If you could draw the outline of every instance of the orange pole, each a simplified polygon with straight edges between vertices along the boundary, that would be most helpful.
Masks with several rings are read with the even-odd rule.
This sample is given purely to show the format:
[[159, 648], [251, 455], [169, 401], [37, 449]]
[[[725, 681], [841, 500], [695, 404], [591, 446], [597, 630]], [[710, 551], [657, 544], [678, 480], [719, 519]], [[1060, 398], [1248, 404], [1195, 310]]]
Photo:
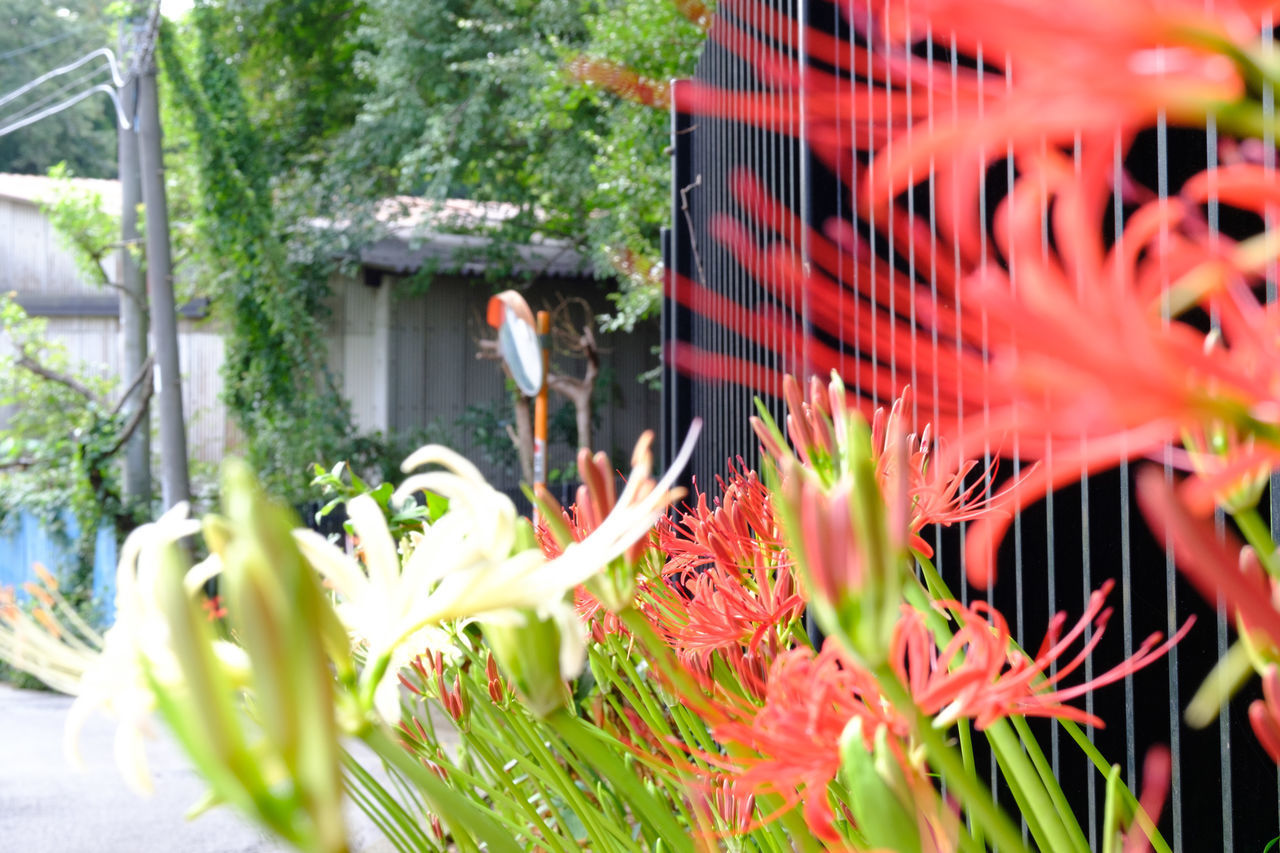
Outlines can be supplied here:
[[543, 381], [535, 399], [534, 422], [534, 486], [536, 491], [539, 486], [545, 488], [547, 466], [548, 394], [547, 378], [549, 369], [549, 329], [550, 316], [549, 311], [537, 311], [536, 321], [542, 360]]

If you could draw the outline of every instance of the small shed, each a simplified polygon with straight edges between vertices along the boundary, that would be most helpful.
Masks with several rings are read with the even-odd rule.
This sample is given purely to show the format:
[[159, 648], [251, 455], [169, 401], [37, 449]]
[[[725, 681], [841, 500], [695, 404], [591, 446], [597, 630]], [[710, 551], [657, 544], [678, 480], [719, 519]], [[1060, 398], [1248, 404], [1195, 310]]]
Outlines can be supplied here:
[[[517, 286], [536, 309], [577, 298], [590, 313], [606, 312], [609, 280], [596, 274], [566, 242], [535, 238], [510, 250], [476, 234], [474, 226], [500, 222], [516, 213], [514, 206], [454, 200], [438, 203], [399, 197], [381, 205], [375, 215], [378, 237], [360, 252], [356, 273], [332, 276], [326, 363], [352, 407], [358, 432], [401, 436], [406, 447], [415, 439], [443, 441], [475, 461], [496, 486], [512, 492], [518, 485], [518, 468], [503, 459], [515, 449], [505, 443], [505, 420], [511, 417], [510, 395], [497, 362], [476, 360], [477, 340], [491, 333], [483, 320], [486, 301], [493, 291]], [[118, 293], [85, 281], [39, 205], [56, 191], [56, 181], [42, 176], [0, 174], [0, 292], [17, 291], [17, 300], [29, 313], [47, 318], [49, 333], [85, 366], [105, 376], [118, 376], [121, 357]], [[636, 378], [656, 362], [657, 332], [655, 324], [625, 335], [598, 335], [601, 371], [593, 444], [624, 464], [642, 429], [658, 425], [659, 395]], [[222, 403], [223, 339], [215, 321], [205, 317], [206, 304], [198, 301], [183, 308], [179, 341], [189, 448], [194, 460], [213, 463], [234, 448], [239, 436]], [[107, 211], [120, 210], [118, 181], [75, 179], [75, 187], [98, 192]], [[561, 440], [549, 448], [549, 470], [570, 476], [575, 450], [561, 429]], [[488, 255], [498, 248], [515, 259], [509, 281], [494, 281]], [[105, 270], [113, 283], [121, 280], [116, 262]], [[567, 402], [552, 395], [553, 413]]]
[[[363, 432], [411, 433], [446, 442], [476, 463], [496, 487], [515, 490], [519, 479], [504, 429], [512, 417], [512, 392], [497, 361], [477, 359], [478, 341], [493, 334], [484, 319], [488, 297], [500, 289], [517, 288], [536, 311], [573, 301], [575, 321], [609, 310], [606, 295], [613, 279], [598, 274], [568, 242], [536, 238], [501, 254], [516, 261], [507, 265], [510, 277], [494, 279], [487, 257], [494, 247], [487, 237], [476, 236], [476, 226], [497, 222], [516, 213], [511, 205], [401, 198], [388, 201], [379, 215], [384, 235], [360, 252], [360, 273], [331, 278], [332, 314], [327, 342], [329, 362]], [[657, 363], [658, 330], [655, 322], [625, 334], [597, 334], [601, 373], [596, 385], [592, 448], [606, 451], [622, 468], [641, 432], [658, 425], [660, 394], [639, 377]], [[547, 460], [552, 479], [576, 479], [571, 431], [553, 429]], [[580, 376], [586, 363], [563, 357], [557, 359], [565, 372]], [[551, 413], [571, 404], [552, 393]]]
[[[17, 292], [16, 300], [30, 315], [45, 317], [50, 338], [63, 344], [71, 357], [85, 369], [106, 377], [118, 377], [123, 356], [119, 314], [119, 292], [85, 280], [40, 205], [54, 198], [62, 182], [39, 175], [0, 174], [0, 293]], [[187, 425], [189, 450], [194, 460], [217, 462], [235, 442], [236, 433], [221, 402], [223, 343], [218, 329], [208, 318], [204, 303], [196, 302], [183, 307], [179, 321], [180, 364], [183, 377], [183, 404]], [[121, 208], [121, 193], [118, 180], [71, 179], [72, 187], [97, 193], [105, 210], [117, 216]], [[121, 281], [120, 261], [112, 259], [103, 268], [113, 286]], [[0, 336], [0, 353], [10, 344]]]

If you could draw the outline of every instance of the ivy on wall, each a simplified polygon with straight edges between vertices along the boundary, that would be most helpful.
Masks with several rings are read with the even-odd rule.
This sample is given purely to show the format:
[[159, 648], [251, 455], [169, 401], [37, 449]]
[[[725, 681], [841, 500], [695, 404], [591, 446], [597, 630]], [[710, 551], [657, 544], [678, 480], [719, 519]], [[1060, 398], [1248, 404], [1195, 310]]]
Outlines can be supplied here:
[[195, 39], [182, 46], [170, 33], [160, 39], [163, 70], [173, 89], [179, 129], [199, 182], [198, 203], [192, 211], [197, 247], [204, 262], [194, 265], [225, 333], [224, 396], [228, 410], [246, 437], [248, 459], [275, 492], [300, 498], [305, 492], [311, 463], [342, 457], [343, 445], [353, 430], [351, 413], [325, 366], [324, 324], [329, 278], [337, 259], [290, 257], [288, 220], [276, 216], [272, 176], [262, 132], [252, 123], [234, 66], [219, 44], [214, 9], [198, 4], [192, 13]]

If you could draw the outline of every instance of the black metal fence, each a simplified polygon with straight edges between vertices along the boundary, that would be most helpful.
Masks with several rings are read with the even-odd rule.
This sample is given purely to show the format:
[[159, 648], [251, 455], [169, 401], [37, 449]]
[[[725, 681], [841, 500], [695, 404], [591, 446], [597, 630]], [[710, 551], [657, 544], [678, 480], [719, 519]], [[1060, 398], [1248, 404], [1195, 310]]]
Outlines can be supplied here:
[[[673, 116], [672, 222], [664, 246], [670, 276], [662, 320], [667, 359], [663, 396], [663, 443], [667, 460], [695, 416], [704, 419], [703, 435], [689, 472], [697, 485], [706, 489], [736, 456], [755, 466], [757, 444], [747, 423], [757, 394], [776, 412], [782, 372], [810, 373], [803, 342], [818, 336], [805, 294], [748, 272], [743, 246], [726, 242], [726, 217], [738, 223], [737, 237], [756, 249], [786, 252], [799, 264], [808, 264], [804, 226], [820, 231], [829, 220], [852, 220], [848, 200], [854, 173], [824, 166], [805, 143], [800, 103], [759, 72], [783, 56], [797, 60], [800, 75], [816, 63], [796, 49], [817, 32], [842, 39], [864, 57], [878, 49], [871, 39], [856, 44], [848, 14], [872, 16], [875, 8], [862, 0], [837, 6], [816, 0], [731, 0], [722, 4], [693, 81], [677, 83]], [[992, 590], [972, 591], [962, 581], [959, 562], [964, 532], [958, 529], [936, 530], [938, 564], [954, 590], [992, 600], [1007, 616], [1019, 641], [1036, 646], [1054, 612], [1080, 613], [1090, 593], [1109, 578], [1118, 584], [1111, 603], [1118, 611], [1083, 678], [1126, 658], [1153, 630], [1168, 633], [1194, 612], [1200, 623], [1167, 659], [1080, 702], [1108, 724], [1087, 734], [1137, 791], [1144, 754], [1152, 744], [1168, 744], [1174, 758], [1172, 788], [1161, 826], [1175, 849], [1261, 851], [1277, 834], [1277, 773], [1250, 732], [1244, 708], [1259, 694], [1256, 682], [1226, 708], [1219, 723], [1197, 732], [1182, 724], [1182, 710], [1235, 633], [1228, 622], [1179, 578], [1171, 559], [1149, 533], [1132, 503], [1134, 462], [1085, 478], [1021, 513], [1000, 550], [1000, 581]], [[1141, 134], [1123, 164], [1132, 177], [1162, 195], [1211, 161], [1216, 145], [1215, 135], [1160, 127]], [[1104, 779], [1076, 745], [1054, 726], [1036, 725], [1055, 773], [1089, 827], [1091, 847], [1098, 850]], [[761, 93], [800, 133], [774, 133], [728, 116], [731, 92]], [[782, 228], [771, 227], [762, 209], [744, 209], [732, 184], [748, 172], [797, 218]], [[913, 276], [892, 235], [859, 220], [852, 233], [867, 258]], [[1008, 186], [1013, 167], [1003, 163], [987, 172], [983, 228]], [[857, 339], [823, 340], [860, 359], [869, 357]], [[849, 310], [880, 311], [847, 282]], [[916, 213], [936, 229], [927, 189], [915, 197]], [[715, 355], [715, 360], [675, 357], [681, 344]], [[690, 87], [697, 87], [697, 109], [686, 112]], [[749, 318], [734, 307], [769, 307]], [[707, 87], [723, 89], [725, 101], [717, 105]], [[944, 55], [944, 47], [928, 44], [920, 50]], [[849, 134], [861, 125], [850, 115]], [[928, 293], [927, 282], [917, 280], [918, 291]]]

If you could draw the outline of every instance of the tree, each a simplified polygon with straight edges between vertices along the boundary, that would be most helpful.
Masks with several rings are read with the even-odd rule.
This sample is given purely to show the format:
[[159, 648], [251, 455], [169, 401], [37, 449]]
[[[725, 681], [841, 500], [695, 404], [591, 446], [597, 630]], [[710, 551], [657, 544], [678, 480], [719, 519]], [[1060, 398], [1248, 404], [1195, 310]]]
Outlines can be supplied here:
[[[70, 510], [78, 530], [74, 543], [77, 563], [73, 587], [84, 587], [92, 578], [95, 538], [100, 527], [107, 523], [122, 537], [150, 508], [127, 506], [121, 495], [116, 455], [141, 423], [146, 398], [151, 394], [150, 360], [128, 386], [113, 393], [114, 381], [94, 375], [74, 365], [61, 345], [47, 339], [44, 320], [28, 316], [10, 295], [0, 295], [0, 328], [13, 352], [0, 358], [0, 406], [10, 407], [6, 424], [0, 434], [0, 518], [10, 508], [19, 507], [34, 514], [51, 530], [65, 532], [66, 512]], [[143, 396], [144, 406], [128, 419], [121, 413], [125, 400], [135, 392]]]
[[197, 4], [191, 15], [192, 37], [181, 44], [170, 27], [159, 40], [164, 69], [178, 107], [179, 158], [186, 157], [188, 171], [198, 179], [198, 204], [186, 205], [194, 217], [194, 247], [201, 260], [194, 270], [224, 325], [224, 401], [248, 439], [248, 459], [277, 493], [301, 498], [311, 464], [340, 454], [342, 441], [352, 432], [350, 412], [326, 374], [321, 334], [331, 257], [314, 264], [289, 252], [290, 231], [299, 225], [294, 218], [277, 216], [272, 183], [281, 164], [270, 157], [270, 125], [254, 121], [234, 60], [227, 53], [223, 21], [213, 6]]
[[[106, 14], [107, 0], [0, 0], [0, 96], [49, 71], [114, 42], [113, 24]], [[105, 95], [95, 95], [68, 109], [0, 138], [0, 172], [42, 174], [57, 162], [64, 161], [75, 173], [88, 177], [114, 177], [116, 173], [116, 118], [113, 106]], [[54, 104], [105, 79], [105, 62], [99, 61], [52, 80], [0, 108], [0, 126]]]
[[[689, 69], [702, 33], [662, 0], [621, 0], [603, 5], [583, 0], [354, 0], [202, 0], [184, 23], [161, 38], [163, 70], [175, 120], [168, 131], [171, 185], [188, 191], [176, 204], [189, 220], [183, 274], [210, 296], [226, 330], [226, 403], [248, 438], [250, 458], [276, 489], [300, 497], [309, 463], [337, 459], [351, 444], [351, 417], [325, 374], [321, 333], [329, 275], [378, 233], [376, 210], [394, 195], [510, 202], [520, 213], [489, 233], [487, 268], [495, 278], [511, 271], [516, 246], [538, 235], [568, 239], [603, 264], [618, 256], [656, 256], [657, 231], [666, 214], [666, 116], [576, 80], [568, 71], [574, 57], [612, 50], [624, 40], [613, 15], [628, 14], [648, 30], [636, 36], [654, 47], [619, 57], [640, 62], [642, 72], [664, 78]], [[624, 323], [633, 322], [652, 305], [652, 292], [631, 290], [640, 297], [620, 299]]]
[[[496, 245], [521, 243], [535, 233], [571, 240], [606, 270], [621, 257], [657, 258], [658, 229], [669, 219], [666, 111], [625, 100], [575, 77], [569, 70], [582, 57], [608, 58], [651, 80], [662, 81], [691, 72], [703, 33], [666, 0], [614, 0], [602, 3], [571, 0], [370, 0], [362, 28], [363, 40], [377, 48], [362, 55], [360, 64], [374, 87], [335, 162], [338, 171], [381, 175], [381, 191], [438, 197], [454, 196], [516, 204], [522, 213], [502, 226]], [[618, 299], [618, 325], [628, 326], [655, 305], [653, 283], [644, 276], [624, 276]]]

